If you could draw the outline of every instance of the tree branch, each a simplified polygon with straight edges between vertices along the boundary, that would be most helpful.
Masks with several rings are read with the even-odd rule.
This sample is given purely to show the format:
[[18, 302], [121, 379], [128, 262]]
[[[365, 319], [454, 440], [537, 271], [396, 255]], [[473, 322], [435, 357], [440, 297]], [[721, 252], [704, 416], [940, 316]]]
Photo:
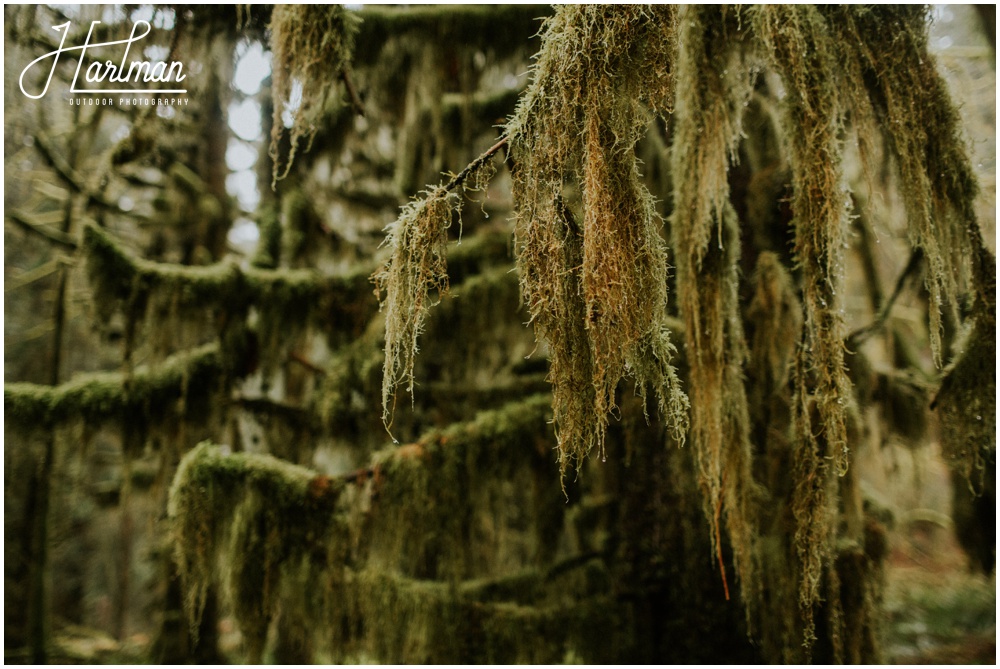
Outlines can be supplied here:
[[353, 108], [356, 114], [362, 117], [366, 116], [364, 106], [359, 97], [349, 71], [346, 67], [340, 71], [340, 77], [344, 84]]
[[846, 343], [849, 350], [857, 350], [858, 347], [883, 328], [896, 301], [910, 276], [919, 270], [923, 257], [923, 251], [917, 247], [912, 252], [909, 260], [903, 271], [897, 280], [894, 290], [882, 307], [879, 313], [871, 323], [854, 331], [848, 336]]
[[72, 250], [76, 250], [78, 246], [77, 242], [70, 236], [58, 231], [49, 229], [33, 220], [30, 215], [23, 212], [16, 211], [12, 211], [7, 214], [7, 220], [18, 225], [24, 229], [41, 237], [52, 243]]
[[433, 193], [431, 197], [439, 197], [453, 190], [463, 183], [471, 173], [479, 168], [488, 160], [500, 150], [508, 145], [509, 137], [504, 135], [495, 144], [474, 160], [455, 176], [446, 184], [440, 187]]

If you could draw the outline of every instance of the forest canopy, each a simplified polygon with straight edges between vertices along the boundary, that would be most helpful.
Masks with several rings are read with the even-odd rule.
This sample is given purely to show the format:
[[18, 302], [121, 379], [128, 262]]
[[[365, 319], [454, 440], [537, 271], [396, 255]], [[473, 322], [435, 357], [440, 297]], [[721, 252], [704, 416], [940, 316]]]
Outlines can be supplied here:
[[[672, 6], [58, 6], [5, 7], [7, 104], [5, 123], [5, 658], [22, 661], [554, 663], [657, 662], [883, 662], [893, 658], [894, 573], [924, 518], [989, 578], [995, 578], [995, 77], [993, 41], [968, 9], [963, 24], [912, 5]], [[147, 41], [130, 57], [183, 74], [141, 90], [78, 88], [80, 73], [137, 37]], [[30, 65], [78, 43], [44, 68]]]

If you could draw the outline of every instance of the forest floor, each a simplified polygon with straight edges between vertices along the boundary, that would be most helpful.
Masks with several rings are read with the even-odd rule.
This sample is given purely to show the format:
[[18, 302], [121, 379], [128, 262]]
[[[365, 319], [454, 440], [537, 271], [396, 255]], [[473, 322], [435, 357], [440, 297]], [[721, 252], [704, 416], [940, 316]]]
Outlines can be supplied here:
[[958, 545], [951, 530], [927, 523], [912, 528], [905, 534], [897, 533], [887, 566], [885, 599], [886, 623], [885, 654], [887, 662], [895, 664], [996, 664], [996, 572], [988, 576], [968, 569], [968, 560]]

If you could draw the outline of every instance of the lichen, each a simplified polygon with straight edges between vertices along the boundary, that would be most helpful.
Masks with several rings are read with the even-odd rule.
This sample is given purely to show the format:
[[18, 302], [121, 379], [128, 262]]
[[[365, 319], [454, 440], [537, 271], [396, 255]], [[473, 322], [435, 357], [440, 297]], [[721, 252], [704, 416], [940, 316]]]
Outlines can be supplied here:
[[841, 474], [849, 464], [845, 404], [852, 391], [844, 364], [843, 287], [843, 249], [846, 237], [847, 210], [841, 163], [843, 154], [840, 136], [844, 122], [845, 106], [838, 86], [836, 52], [827, 22], [817, 8], [810, 6], [754, 8], [753, 29], [763, 44], [766, 56], [786, 87], [784, 103], [793, 181], [792, 209], [795, 232], [795, 257], [801, 270], [805, 328], [804, 340], [797, 353], [794, 412], [796, 436], [796, 484], [794, 508], [797, 521], [796, 542], [803, 568], [799, 598], [806, 621], [806, 642], [813, 640], [812, 608], [820, 600], [820, 580], [830, 552], [829, 542], [834, 533], [835, 506], [831, 509], [828, 461]]
[[671, 226], [677, 260], [677, 286], [684, 323], [692, 412], [692, 434], [705, 513], [711, 529], [711, 544], [717, 556], [727, 596], [728, 592], [722, 555], [721, 527], [727, 528], [749, 616], [751, 602], [757, 601], [759, 588], [754, 542], [756, 523], [747, 399], [742, 379], [746, 348], [738, 297], [740, 240], [735, 211], [731, 208], [727, 173], [742, 131], [742, 115], [753, 87], [753, 74], [741, 50], [741, 32], [723, 8], [687, 7], [680, 17], [682, 45], [677, 66], [678, 89], [674, 119], [676, 124], [672, 160], [674, 204]]
[[447, 267], [448, 230], [456, 220], [461, 229], [461, 199], [454, 189], [458, 188], [462, 192], [483, 190], [495, 171], [491, 162], [492, 152], [502, 145], [498, 143], [447, 183], [426, 190], [421, 199], [415, 200], [404, 206], [400, 215], [387, 229], [385, 244], [390, 250], [389, 258], [372, 276], [376, 294], [380, 299], [380, 309], [385, 315], [385, 354], [382, 391], [383, 423], [390, 431], [395, 405], [397, 388], [403, 384], [413, 400], [415, 359], [419, 349], [418, 342], [430, 309], [448, 293], [450, 284]]
[[[941, 309], [956, 309], [960, 287], [970, 281], [975, 239], [980, 233], [973, 206], [979, 185], [969, 162], [959, 116], [928, 47], [928, 19], [926, 6], [892, 6], [824, 9], [833, 38], [832, 51], [853, 79], [844, 89], [861, 139], [883, 133], [899, 171], [901, 195], [909, 223], [908, 232], [913, 245], [923, 250], [930, 266], [924, 281], [930, 295], [929, 308], [931, 347], [936, 363], [941, 366], [944, 355], [941, 340], [943, 325]], [[862, 152], [862, 158], [871, 161], [871, 149]]]
[[[660, 236], [661, 223], [649, 193], [640, 181], [634, 148], [647, 123], [642, 101], [660, 113], [672, 107], [676, 12], [674, 8], [563, 6], [546, 23], [532, 81], [507, 126], [514, 160], [515, 244], [524, 297], [538, 338], [550, 348], [550, 371], [561, 472], [579, 468], [587, 454], [595, 447], [602, 456], [608, 415], [616, 412], [615, 388], [625, 375], [632, 375], [642, 395], [650, 385], [658, 395], [660, 408], [681, 442], [687, 428], [687, 401], [671, 363], [673, 349], [666, 324], [666, 248]], [[572, 209], [576, 203], [565, 181], [580, 189], [583, 214], [580, 224]]]
[[[316, 132], [315, 123], [326, 107], [328, 99], [338, 85], [338, 77], [349, 64], [358, 23], [355, 13], [340, 5], [276, 5], [271, 13], [270, 34], [274, 64], [272, 73], [273, 117], [269, 154], [273, 162], [272, 185], [288, 175], [301, 141], [309, 142]], [[286, 129], [284, 116], [287, 112], [292, 118], [290, 133], [290, 151], [282, 167], [279, 145]]]

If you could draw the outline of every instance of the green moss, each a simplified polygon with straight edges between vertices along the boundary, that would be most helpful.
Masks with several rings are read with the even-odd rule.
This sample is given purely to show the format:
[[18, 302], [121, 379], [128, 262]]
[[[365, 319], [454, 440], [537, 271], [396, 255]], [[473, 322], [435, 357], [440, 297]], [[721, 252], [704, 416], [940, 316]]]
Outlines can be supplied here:
[[[659, 113], [670, 109], [673, 98], [677, 14], [674, 7], [621, 7], [563, 6], [546, 23], [532, 81], [507, 126], [514, 161], [515, 242], [523, 294], [538, 338], [550, 348], [556, 432], [559, 440], [561, 472], [578, 469], [593, 447], [602, 454], [609, 415], [616, 412], [615, 389], [626, 373], [634, 377], [642, 395], [652, 386], [663, 412], [681, 442], [687, 429], [687, 402], [671, 362], [674, 352], [665, 322], [667, 258], [652, 197], [640, 181], [634, 149], [648, 122], [643, 102]], [[564, 183], [580, 188], [581, 202]], [[582, 205], [582, 222], [578, 223], [577, 206]]]
[[742, 116], [752, 91], [753, 75], [740, 46], [745, 36], [723, 8], [691, 7], [679, 18], [681, 47], [677, 66], [676, 133], [672, 158], [674, 205], [671, 227], [677, 259], [677, 281], [689, 369], [692, 435], [703, 503], [727, 596], [728, 588], [722, 556], [722, 527], [728, 532], [748, 614], [760, 595], [754, 543], [757, 529], [747, 396], [742, 380], [747, 351], [739, 305], [740, 225], [730, 201], [728, 176], [729, 162], [735, 162], [736, 145], [742, 133]]
[[361, 22], [356, 39], [359, 62], [372, 62], [391, 36], [415, 35], [425, 42], [440, 44], [461, 44], [480, 49], [488, 49], [500, 55], [506, 55], [525, 46], [526, 42], [538, 32], [540, 18], [552, 14], [552, 7], [545, 5], [442, 5], [438, 6], [417, 6], [404, 8], [368, 6], [358, 12]]
[[260, 239], [256, 252], [251, 262], [252, 266], [264, 269], [273, 269], [279, 266], [281, 260], [282, 242], [282, 228], [280, 219], [272, 209], [268, 207], [258, 219], [258, 226], [260, 233]]
[[131, 424], [176, 420], [175, 410], [184, 416], [188, 410], [203, 410], [205, 398], [228, 378], [225, 360], [216, 345], [210, 344], [193, 351], [168, 358], [159, 366], [149, 369], [139, 368], [129, 375], [111, 372], [79, 375], [70, 381], [56, 387], [22, 383], [10, 383], [3, 386], [6, 418], [23, 429], [61, 424], [74, 420], [82, 420], [89, 425], [109, 421], [125, 421]]
[[262, 347], [263, 366], [268, 373], [283, 356], [282, 346], [310, 325], [323, 331], [334, 345], [357, 336], [374, 314], [376, 307], [368, 280], [368, 267], [340, 276], [324, 276], [312, 270], [241, 269], [234, 263], [226, 262], [204, 267], [196, 267], [152, 262], [133, 257], [107, 232], [95, 226], [84, 228], [84, 246], [98, 314], [107, 320], [116, 309], [125, 312], [130, 347], [138, 326], [152, 314], [157, 314], [159, 335], [169, 340], [171, 335], [200, 322], [214, 328], [223, 340], [248, 322], [252, 308], [257, 312], [256, 328]]
[[[537, 493], [549, 499], [527, 500], [513, 498], [514, 491], [502, 483], [523, 474], [549, 468], [551, 445], [547, 445], [548, 396], [540, 394], [496, 410], [480, 412], [473, 420], [423, 435], [416, 443], [382, 451], [374, 456], [379, 480], [383, 481], [362, 533], [373, 565], [395, 570], [407, 576], [445, 580], [460, 580], [504, 572], [506, 563], [521, 564], [534, 562], [544, 542], [540, 523], [524, 537], [493, 534], [490, 528], [503, 526], [513, 518], [531, 528], [538, 520], [530, 510], [546, 508], [549, 503], [558, 504], [561, 497], [556, 476], [552, 475]], [[410, 510], [404, 517], [397, 512], [402, 505]]]
[[[351, 57], [358, 21], [357, 14], [339, 5], [276, 5], [272, 12], [270, 25], [271, 45], [275, 65], [272, 76], [272, 90], [274, 105], [269, 154], [274, 163], [272, 184], [289, 173], [301, 140], [311, 142], [320, 116], [324, 113], [327, 100], [338, 87], [338, 76], [345, 72]], [[283, 116], [287, 111], [294, 118], [290, 132], [290, 151], [283, 165], [278, 152], [282, 137], [286, 132]], [[293, 90], [296, 83], [301, 87], [301, 97], [296, 107], [292, 105]]]
[[285, 614], [303, 620], [319, 615], [326, 605], [325, 597], [334, 593], [337, 571], [342, 568], [347, 547], [343, 519], [335, 512], [343, 483], [265, 455], [224, 454], [220, 448], [205, 441], [183, 458], [170, 490], [168, 509], [176, 542], [176, 557], [186, 594], [186, 605], [194, 627], [200, 618], [209, 584], [222, 583], [245, 637], [250, 658], [255, 662], [261, 659], [269, 625], [279, 603]]
[[959, 116], [928, 47], [928, 11], [925, 6], [886, 6], [874, 7], [824, 7], [833, 37], [834, 53], [852, 80], [844, 89], [854, 118], [868, 172], [879, 170], [873, 137], [881, 131], [896, 162], [911, 241], [924, 252], [930, 267], [924, 278], [930, 297], [931, 345], [936, 364], [942, 365], [942, 309], [954, 310], [959, 296], [959, 288], [970, 280], [976, 255], [975, 242], [980, 233], [973, 206], [979, 186], [968, 157]]

